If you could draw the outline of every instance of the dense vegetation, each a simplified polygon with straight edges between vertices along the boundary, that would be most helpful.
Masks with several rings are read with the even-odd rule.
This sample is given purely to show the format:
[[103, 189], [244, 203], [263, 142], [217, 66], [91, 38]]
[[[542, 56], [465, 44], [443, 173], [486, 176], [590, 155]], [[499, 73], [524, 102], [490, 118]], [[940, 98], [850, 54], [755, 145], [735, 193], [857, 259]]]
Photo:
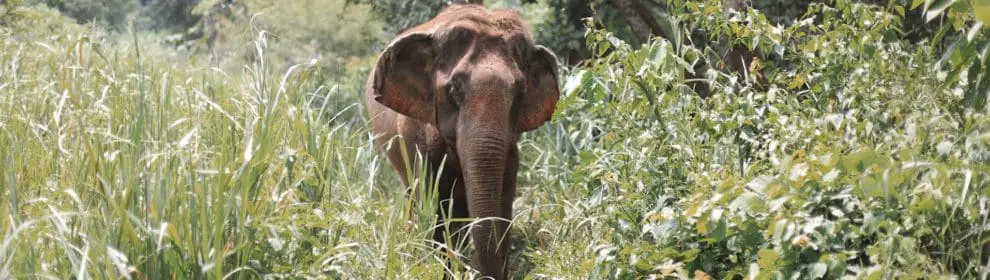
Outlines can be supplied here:
[[[844, 0], [810, 2], [800, 13], [787, 9], [771, 18], [756, 8], [734, 14], [720, 8], [721, 1], [663, 1], [668, 33], [687, 34], [700, 30], [709, 38], [745, 47], [760, 56], [741, 73], [713, 67], [694, 74], [695, 64], [721, 65], [718, 47], [658, 38], [638, 43], [605, 12], [583, 22], [590, 30], [560, 24], [557, 10], [570, 1], [544, 1], [489, 1], [489, 6], [522, 7], [539, 40], [554, 33], [577, 37], [590, 58], [561, 72], [562, 97], [552, 123], [524, 136], [511, 261], [517, 278], [537, 279], [612, 278], [778, 279], [791, 278], [985, 278], [990, 272], [990, 119], [988, 113], [990, 33], [979, 23], [988, 8], [982, 1], [887, 1], [880, 5]], [[435, 221], [429, 191], [408, 198], [382, 154], [371, 146], [360, 96], [367, 71], [381, 45], [409, 18], [385, 18], [396, 11], [434, 12], [428, 4], [413, 10], [372, 1], [238, 1], [240, 7], [207, 0], [192, 8], [163, 0], [108, 6], [104, 0], [5, 1], [0, 16], [0, 278], [339, 278], [352, 279], [437, 278], [444, 264], [429, 242]], [[906, 32], [914, 14], [930, 18], [925, 35]], [[178, 9], [191, 17], [177, 22], [147, 17], [160, 11]], [[690, 85], [700, 79], [711, 85], [712, 95], [702, 99]], [[555, 49], [576, 47], [567, 38], [558, 37]]]

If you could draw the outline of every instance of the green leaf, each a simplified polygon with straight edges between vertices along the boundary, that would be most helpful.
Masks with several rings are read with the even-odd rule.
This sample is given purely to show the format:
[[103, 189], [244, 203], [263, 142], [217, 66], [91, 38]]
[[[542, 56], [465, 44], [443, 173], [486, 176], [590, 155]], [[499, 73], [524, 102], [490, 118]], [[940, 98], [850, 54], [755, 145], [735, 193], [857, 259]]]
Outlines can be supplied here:
[[984, 23], [980, 22], [977, 22], [970, 28], [966, 35], [966, 37], [967, 41], [971, 42], [975, 39], [977, 35], [979, 35]]
[[765, 193], [766, 188], [773, 182], [774, 178], [770, 176], [766, 175], [761, 175], [746, 184], [749, 189], [753, 191], [761, 194]]
[[865, 196], [873, 198], [882, 197], [884, 194], [884, 190], [882, 186], [882, 183], [873, 176], [864, 176], [860, 181], [859, 187]]
[[[968, 66], [972, 65], [978, 68], [979, 63], [973, 64], [974, 58], [972, 57], [967, 57], [963, 63], [959, 63], [953, 66], [952, 71], [947, 75], [945, 83], [942, 85], [943, 89], [944, 89], [956, 86], [957, 81], [958, 82], [961, 75], [965, 69], [971, 69]], [[969, 71], [971, 75], [974, 73], [978, 73], [980, 72]]]
[[777, 269], [777, 262], [780, 258], [780, 254], [776, 251], [768, 249], [761, 249], [758, 253], [759, 258], [757, 262], [759, 266], [762, 270], [768, 270], [773, 271]]
[[929, 211], [935, 208], [935, 203], [930, 197], [926, 196], [922, 196], [917, 199], [911, 205], [911, 210], [917, 213]]
[[707, 214], [704, 214], [700, 217], [699, 218], [696, 223], [696, 227], [697, 233], [702, 234], [706, 234], [710, 230], [708, 230], [710, 218], [710, 215], [706, 213]]
[[580, 89], [588, 86], [588, 82], [585, 77], [590, 73], [586, 70], [582, 69], [572, 74], [568, 77], [564, 87], [564, 95], [575, 95], [578, 91]]
[[870, 151], [862, 151], [841, 157], [839, 166], [841, 171], [845, 173], [856, 174], [863, 172], [877, 162], [879, 156], [876, 152]]
[[929, 22], [934, 19], [942, 15], [946, 9], [950, 7], [959, 0], [939, 0], [935, 5], [930, 8], [926, 14], [926, 22]]
[[827, 272], [827, 265], [824, 263], [818, 262], [809, 266], [809, 273], [812, 278], [816, 278], [816, 279], [824, 277]]
[[766, 205], [765, 200], [755, 193], [751, 192], [745, 192], [736, 199], [730, 204], [730, 207], [737, 210], [752, 214], [755, 213], [762, 213], [766, 211]]
[[686, 262], [690, 262], [697, 258], [701, 251], [700, 249], [694, 248], [696, 249], [691, 249], [683, 252], [681, 255], [682, 256], [684, 261]]

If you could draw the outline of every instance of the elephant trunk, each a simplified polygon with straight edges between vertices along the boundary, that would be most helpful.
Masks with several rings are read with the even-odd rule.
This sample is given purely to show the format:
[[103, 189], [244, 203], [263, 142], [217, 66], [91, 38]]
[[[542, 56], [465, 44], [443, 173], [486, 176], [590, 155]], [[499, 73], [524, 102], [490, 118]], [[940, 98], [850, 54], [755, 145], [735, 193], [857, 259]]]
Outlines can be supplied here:
[[471, 229], [471, 234], [474, 240], [475, 250], [472, 259], [472, 266], [484, 276], [489, 276], [495, 279], [503, 279], [502, 275], [509, 246], [509, 238], [507, 232], [510, 217], [504, 217], [503, 201], [512, 198], [504, 193], [504, 184], [507, 154], [509, 142], [504, 131], [481, 129], [488, 131], [479, 132], [461, 142], [463, 149], [461, 155], [464, 168], [464, 177], [468, 195], [468, 208], [470, 216], [476, 220]]
[[516, 138], [511, 115], [514, 97], [513, 93], [519, 84], [519, 71], [512, 68], [510, 63], [499, 57], [482, 58], [479, 68], [471, 74], [469, 84], [469, 93], [461, 109], [457, 132], [457, 151], [462, 169], [467, 195], [469, 215], [475, 220], [471, 230], [475, 251], [472, 257], [472, 266], [480, 272], [482, 276], [497, 279], [503, 279], [507, 253], [510, 246], [510, 240], [507, 232], [511, 213], [505, 206], [510, 205], [514, 194], [507, 192], [506, 172], [510, 151], [515, 149]]

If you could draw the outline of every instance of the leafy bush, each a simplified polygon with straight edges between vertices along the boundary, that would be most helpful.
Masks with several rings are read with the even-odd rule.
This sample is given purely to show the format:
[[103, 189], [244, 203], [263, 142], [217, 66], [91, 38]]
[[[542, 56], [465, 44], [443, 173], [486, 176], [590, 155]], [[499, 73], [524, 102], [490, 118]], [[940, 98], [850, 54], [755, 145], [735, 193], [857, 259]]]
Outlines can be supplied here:
[[122, 30], [127, 27], [127, 17], [138, 11], [138, 2], [133, 0], [29, 0], [29, 3], [34, 2], [43, 3], [58, 10], [63, 14], [67, 16], [75, 19], [80, 23], [100, 22], [111, 28]]
[[26, 5], [22, 2], [8, 1], [1, 6], [3, 9], [0, 15], [0, 26], [5, 36], [16, 36], [21, 38], [50, 37], [64, 36], [64, 33], [78, 33], [86, 30], [81, 26], [76, 24], [73, 20], [62, 15], [56, 10], [52, 9], [40, 4], [30, 5]]
[[347, 5], [344, 0], [277, 1], [263, 0], [238, 1], [238, 10], [224, 15], [206, 15], [212, 4], [204, 2], [194, 10], [210, 20], [202, 22], [202, 32], [207, 32], [202, 40], [194, 44], [193, 55], [208, 54], [212, 65], [218, 65], [225, 69], [233, 69], [257, 59], [257, 49], [245, 43], [251, 41], [258, 33], [264, 33], [261, 43], [264, 47], [266, 59], [281, 71], [293, 65], [315, 62], [329, 74], [337, 78], [363, 73], [360, 66], [346, 69], [341, 66], [358, 61], [366, 62], [367, 57], [376, 55], [373, 45], [381, 40], [382, 22], [375, 19], [367, 5]]
[[[637, 50], [602, 30], [589, 32], [589, 46], [598, 56], [592, 66], [577, 69], [567, 77], [558, 125], [532, 141], [544, 152], [527, 171], [534, 180], [545, 174], [573, 170], [558, 179], [563, 189], [541, 197], [550, 201], [572, 201], [559, 213], [533, 217], [531, 223], [564, 214], [577, 220], [571, 225], [545, 225], [533, 232], [571, 230], [566, 240], [532, 250], [538, 273], [550, 275], [611, 275], [623, 278], [635, 275], [735, 278], [837, 278], [847, 276], [915, 279], [950, 274], [967, 278], [982, 274], [987, 263], [988, 197], [990, 193], [990, 120], [985, 107], [964, 111], [961, 106], [967, 83], [952, 80], [932, 48], [898, 40], [899, 18], [875, 7], [838, 0], [832, 5], [813, 4], [811, 14], [821, 15], [818, 22], [805, 19], [784, 29], [771, 25], [758, 11], [748, 11], [745, 21], [708, 21], [703, 24], [715, 33], [731, 32], [737, 40], [755, 49], [783, 52], [784, 64], [765, 62], [751, 70], [767, 75], [773, 82], [767, 91], [755, 91], [746, 80], [711, 72], [719, 94], [703, 101], [690, 93], [679, 74], [701, 51], [657, 41]], [[715, 1], [675, 3], [698, 20], [722, 18]], [[580, 262], [562, 262], [557, 255], [583, 255]], [[569, 267], [584, 268], [572, 273], [563, 273]], [[587, 243], [595, 250], [580, 250]]]
[[444, 7], [447, 5], [446, 1], [427, 1], [405, 0], [346, 0], [347, 3], [352, 5], [359, 4], [369, 5], [376, 14], [386, 21], [385, 30], [386, 34], [391, 35], [397, 34], [404, 30], [415, 26], [430, 19]]

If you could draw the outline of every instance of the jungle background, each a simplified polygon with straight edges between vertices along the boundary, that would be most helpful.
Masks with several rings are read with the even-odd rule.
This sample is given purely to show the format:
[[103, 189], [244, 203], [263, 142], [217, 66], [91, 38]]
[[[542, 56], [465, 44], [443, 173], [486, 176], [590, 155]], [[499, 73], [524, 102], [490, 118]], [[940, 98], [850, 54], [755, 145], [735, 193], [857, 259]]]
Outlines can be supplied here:
[[[486, 6], [519, 9], [537, 42], [555, 50], [561, 63], [561, 99], [551, 123], [524, 135], [510, 261], [515, 279], [819, 279], [957, 279], [987, 279], [990, 269], [990, 118], [988, 114], [990, 51], [990, 2], [981, 0], [693, 0], [488, 0]], [[428, 191], [409, 198], [381, 153], [372, 147], [361, 100], [364, 82], [378, 52], [397, 32], [430, 18], [449, 2], [398, 0], [2, 0], [0, 16], [0, 278], [254, 279], [261, 278], [434, 279], [444, 271], [443, 260], [430, 242], [435, 206]], [[419, 180], [415, 187], [434, 190], [429, 180]], [[459, 254], [470, 254], [470, 243], [461, 243]]]

